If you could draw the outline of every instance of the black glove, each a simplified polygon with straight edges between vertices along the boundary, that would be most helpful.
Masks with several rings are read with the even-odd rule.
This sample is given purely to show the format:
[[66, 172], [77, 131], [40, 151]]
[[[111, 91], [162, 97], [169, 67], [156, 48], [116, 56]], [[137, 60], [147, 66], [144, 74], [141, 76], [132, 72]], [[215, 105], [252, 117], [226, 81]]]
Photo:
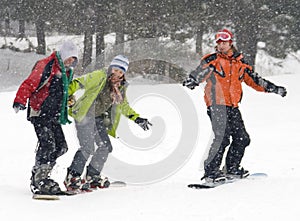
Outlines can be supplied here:
[[183, 81], [183, 86], [185, 86], [192, 90], [197, 86], [199, 86], [199, 84], [195, 78], [190, 75], [189, 76], [189, 77]]
[[26, 108], [24, 105], [16, 102], [14, 102], [13, 105], [13, 109], [14, 109], [17, 114], [19, 110], [25, 110]]
[[283, 97], [285, 97], [287, 93], [287, 92], [286, 88], [281, 86], [277, 86], [274, 92], [275, 93]]
[[152, 126], [152, 124], [147, 120], [149, 119], [145, 119], [143, 118], [137, 117], [135, 121], [134, 122], [138, 124], [140, 127], [146, 131], [147, 130], [149, 130], [149, 125]]

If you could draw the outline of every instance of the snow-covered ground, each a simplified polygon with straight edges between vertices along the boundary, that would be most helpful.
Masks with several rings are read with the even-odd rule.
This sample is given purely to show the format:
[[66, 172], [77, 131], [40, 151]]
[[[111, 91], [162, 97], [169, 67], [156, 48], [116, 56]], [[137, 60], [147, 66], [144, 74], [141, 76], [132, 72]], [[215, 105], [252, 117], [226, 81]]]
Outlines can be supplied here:
[[[198, 182], [204, 173], [201, 166], [211, 138], [211, 127], [203, 100], [203, 86], [191, 91], [178, 84], [142, 85], [131, 84], [128, 91], [128, 98], [134, 109], [153, 123], [151, 131], [142, 131], [138, 126], [124, 118], [120, 126], [120, 139], [112, 139], [114, 150], [104, 171], [116, 179], [123, 179], [131, 184], [124, 188], [111, 188], [69, 197], [61, 197], [61, 201], [32, 201], [29, 186], [30, 171], [33, 165], [37, 140], [32, 126], [26, 119], [26, 111], [15, 113], [11, 107], [16, 92], [16, 88], [0, 93], [1, 149], [0, 160], [0, 220], [30, 219], [47, 221], [66, 219], [78, 220], [82, 219], [91, 220], [198, 220], [209, 221], [220, 220], [224, 221], [283, 220], [298, 220], [300, 216], [298, 206], [300, 202], [300, 141], [298, 137], [300, 121], [299, 108], [300, 89], [298, 85], [300, 81], [299, 63], [292, 67], [284, 67], [280, 75], [266, 77], [270, 82], [287, 87], [288, 93], [285, 98], [272, 94], [259, 93], [245, 86], [243, 98], [240, 108], [252, 142], [247, 149], [242, 163], [244, 167], [252, 172], [263, 172], [268, 174], [268, 178], [257, 180], [244, 180], [209, 190], [195, 190], [187, 188], [187, 184]], [[63, 127], [70, 150], [58, 160], [52, 174], [62, 187], [66, 171], [78, 146], [74, 123]], [[286, 74], [288, 70], [295, 70], [294, 74]], [[144, 139], [146, 147], [140, 145]], [[189, 137], [184, 131], [189, 131]]]

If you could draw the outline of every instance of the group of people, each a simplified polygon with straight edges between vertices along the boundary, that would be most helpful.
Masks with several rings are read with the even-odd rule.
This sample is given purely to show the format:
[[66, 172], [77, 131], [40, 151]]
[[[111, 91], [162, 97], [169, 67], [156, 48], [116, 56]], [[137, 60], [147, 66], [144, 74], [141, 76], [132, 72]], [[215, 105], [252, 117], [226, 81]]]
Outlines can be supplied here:
[[[126, 90], [128, 86], [125, 75], [129, 66], [129, 59], [121, 54], [114, 57], [107, 69], [103, 68], [73, 79], [73, 70], [78, 62], [78, 49], [72, 42], [66, 41], [60, 48], [49, 56], [37, 62], [34, 66], [31, 73], [20, 86], [13, 103], [13, 107], [16, 112], [26, 109], [27, 100], [27, 119], [33, 124], [38, 140], [38, 147], [35, 158], [35, 163], [32, 169], [31, 184], [31, 192], [42, 194], [56, 194], [61, 192], [59, 184], [49, 177], [58, 157], [67, 152], [68, 146], [61, 125], [70, 123], [69, 116], [74, 119], [78, 138], [80, 146], [68, 168], [64, 184], [67, 190], [88, 190], [92, 188], [105, 188], [110, 186], [109, 179], [100, 175], [108, 156], [113, 150], [109, 135], [115, 137], [121, 114], [138, 124], [143, 129], [147, 131], [152, 124], [145, 118], [141, 118], [130, 106], [126, 97]], [[274, 84], [258, 75], [249, 64], [244, 61], [243, 56], [233, 45], [233, 35], [227, 28], [216, 33], [216, 52], [206, 55], [201, 59], [200, 64], [183, 82], [183, 86], [193, 89], [201, 83], [206, 82], [204, 98], [207, 106], [207, 113], [211, 121], [213, 131], [215, 136], [210, 149], [209, 154], [204, 164], [205, 173], [202, 178], [209, 182], [222, 182], [231, 177], [244, 178], [250, 174], [240, 166], [246, 147], [250, 144], [250, 137], [246, 130], [238, 105], [242, 97], [242, 81], [258, 91], [280, 94], [283, 98], [287, 92], [285, 88]], [[229, 145], [224, 168], [220, 169], [225, 149]], [[83, 93], [77, 100], [75, 95], [79, 89], [83, 89]]]
[[[26, 104], [28, 99], [27, 119], [33, 124], [38, 140], [38, 146], [35, 158], [35, 163], [32, 170], [31, 183], [31, 192], [41, 194], [57, 194], [61, 192], [61, 188], [57, 182], [50, 178], [50, 174], [58, 158], [68, 151], [68, 146], [61, 126], [70, 122], [68, 115], [74, 117], [80, 147], [76, 153], [72, 162], [68, 169], [64, 184], [68, 190], [87, 190], [91, 188], [104, 188], [109, 186], [109, 180], [101, 176], [101, 172], [109, 154], [112, 150], [112, 146], [108, 134], [114, 137], [121, 115], [122, 114], [139, 125], [145, 130], [148, 130], [151, 123], [146, 119], [141, 117], [130, 107], [126, 97], [126, 91], [128, 84], [125, 77], [129, 64], [128, 58], [122, 55], [116, 56], [111, 62], [108, 69], [97, 70], [80, 77], [73, 79], [73, 69], [78, 62], [78, 50], [75, 44], [69, 41], [62, 44], [59, 50], [54, 52], [48, 57], [37, 62], [33, 68], [30, 75], [21, 85], [18, 90], [12, 106], [16, 112], [26, 109]], [[74, 95], [79, 89], [83, 89], [84, 93], [76, 101]], [[86, 168], [86, 174], [82, 177], [86, 165], [91, 155], [92, 157]], [[93, 144], [97, 143], [97, 149]]]

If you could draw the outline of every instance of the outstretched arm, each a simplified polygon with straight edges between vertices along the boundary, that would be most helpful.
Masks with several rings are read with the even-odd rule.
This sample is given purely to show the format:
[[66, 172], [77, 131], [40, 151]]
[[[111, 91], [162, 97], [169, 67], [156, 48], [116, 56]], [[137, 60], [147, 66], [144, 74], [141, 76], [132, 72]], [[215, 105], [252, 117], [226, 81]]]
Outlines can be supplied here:
[[278, 86], [271, 82], [263, 78], [249, 68], [245, 68], [245, 75], [244, 79], [246, 84], [258, 91], [263, 91], [269, 93], [273, 93], [278, 94], [283, 97], [286, 96], [287, 92], [286, 88], [281, 86]]
[[187, 80], [186, 78], [183, 82], [183, 86], [185, 86], [191, 89], [192, 90], [201, 83], [204, 82], [215, 69], [215, 68], [211, 62], [216, 59], [216, 54], [210, 54], [212, 55], [205, 56], [205, 57], [201, 59], [201, 61], [200, 65], [188, 75]]
[[148, 120], [149, 119], [139, 117], [139, 113], [138, 115], [130, 106], [128, 102], [126, 96], [122, 104], [121, 110], [123, 115], [124, 115], [128, 118], [132, 120], [137, 124], [144, 130], [149, 130], [149, 126], [153, 126], [152, 125]]
[[139, 117], [139, 114], [134, 111], [130, 106], [126, 97], [125, 96], [124, 100], [121, 105], [121, 113], [128, 118], [134, 121], [135, 120]]

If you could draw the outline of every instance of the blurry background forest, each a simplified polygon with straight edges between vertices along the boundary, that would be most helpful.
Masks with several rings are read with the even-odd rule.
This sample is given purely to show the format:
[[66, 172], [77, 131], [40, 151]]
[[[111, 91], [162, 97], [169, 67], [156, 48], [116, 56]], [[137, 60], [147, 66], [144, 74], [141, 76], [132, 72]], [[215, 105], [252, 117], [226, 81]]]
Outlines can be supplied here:
[[[115, 44], [124, 47], [123, 43], [143, 38], [167, 38], [183, 44], [190, 39], [194, 39], [195, 44], [194, 51], [200, 56], [204, 55], [203, 45], [214, 46], [213, 33], [225, 27], [233, 31], [237, 48], [244, 53], [248, 63], [255, 65], [255, 58], [257, 54], [258, 46], [271, 56], [278, 58], [285, 58], [289, 53], [299, 51], [300, 41], [300, 7], [299, 0], [261, 0], [257, 1], [249, 0], [229, 0], [225, 1], [217, 0], [83, 0], [0, 0], [0, 37], [14, 37], [18, 40], [28, 40], [28, 49], [20, 50], [11, 42], [0, 45], [2, 49], [8, 48], [16, 51], [27, 52], [35, 52], [42, 55], [47, 54], [47, 46], [46, 37], [53, 35], [79, 35], [84, 36], [83, 41], [84, 46], [80, 67], [85, 68], [92, 62], [98, 59], [97, 63], [101, 66], [103, 63], [101, 54], [105, 51], [105, 35], [115, 32]], [[150, 71], [159, 72], [165, 72], [167, 64], [161, 61], [148, 61], [143, 63], [152, 67]], [[31, 44], [29, 37], [34, 35], [37, 39], [37, 45]], [[155, 62], [155, 65], [150, 66], [150, 62]], [[173, 68], [167, 65], [168, 69]]]

